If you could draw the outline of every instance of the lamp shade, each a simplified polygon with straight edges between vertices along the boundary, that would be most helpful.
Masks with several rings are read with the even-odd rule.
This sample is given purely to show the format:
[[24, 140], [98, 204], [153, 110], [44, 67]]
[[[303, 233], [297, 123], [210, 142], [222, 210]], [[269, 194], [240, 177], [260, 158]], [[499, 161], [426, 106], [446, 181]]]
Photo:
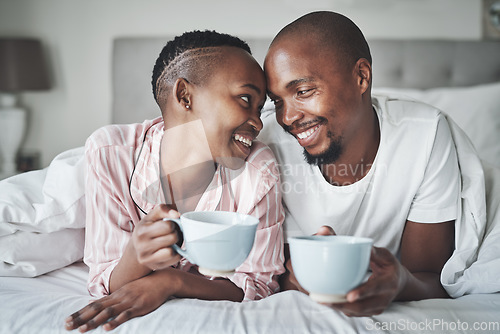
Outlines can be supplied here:
[[40, 41], [29, 38], [0, 38], [0, 92], [13, 92], [31, 90], [44, 90], [50, 88], [48, 73]]

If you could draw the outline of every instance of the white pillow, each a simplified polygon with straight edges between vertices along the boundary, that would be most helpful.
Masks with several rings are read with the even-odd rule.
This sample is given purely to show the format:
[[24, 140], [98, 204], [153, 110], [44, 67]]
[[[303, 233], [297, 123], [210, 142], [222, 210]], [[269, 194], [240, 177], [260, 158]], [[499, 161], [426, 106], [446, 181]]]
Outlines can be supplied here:
[[475, 147], [481, 159], [486, 161], [500, 168], [500, 83], [494, 83], [469, 87], [438, 88], [426, 90], [391, 88], [373, 88], [373, 94], [378, 95], [387, 95], [400, 98], [405, 97], [421, 101], [434, 106], [448, 114], [464, 131], [468, 135]]
[[83, 228], [77, 229], [66, 228], [61, 230], [49, 233], [38, 233], [19, 231], [14, 234], [4, 236], [0, 238], [0, 276], [35, 277], [66, 266], [83, 259], [85, 230]]
[[85, 171], [84, 149], [82, 147], [61, 153], [52, 162], [48, 168], [22, 174], [0, 181], [0, 276], [16, 276], [33, 277], [63, 267], [81, 259], [83, 255], [84, 241], [85, 211], [85, 191], [84, 187]]

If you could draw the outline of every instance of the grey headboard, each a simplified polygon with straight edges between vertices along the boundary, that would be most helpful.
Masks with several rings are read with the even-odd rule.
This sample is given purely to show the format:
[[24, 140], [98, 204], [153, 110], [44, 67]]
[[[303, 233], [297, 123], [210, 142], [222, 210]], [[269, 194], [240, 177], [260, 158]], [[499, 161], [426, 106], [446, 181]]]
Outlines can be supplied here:
[[[470, 86], [480, 84], [500, 81], [500, 41], [450, 41], [428, 40], [369, 40], [373, 61], [373, 87], [392, 87], [424, 89], [438, 87]], [[153, 65], [162, 48], [172, 36], [163, 37], [122, 37], [114, 40], [112, 66], [113, 105], [112, 116], [112, 123], [132, 123], [159, 116], [160, 112], [153, 99], [150, 83]], [[245, 39], [249, 44], [256, 59], [262, 63], [271, 39]]]

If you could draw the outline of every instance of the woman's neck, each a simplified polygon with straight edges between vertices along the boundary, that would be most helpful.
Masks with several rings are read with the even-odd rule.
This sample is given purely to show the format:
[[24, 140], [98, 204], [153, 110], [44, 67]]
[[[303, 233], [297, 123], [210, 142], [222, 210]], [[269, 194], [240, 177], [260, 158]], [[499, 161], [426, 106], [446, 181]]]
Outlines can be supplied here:
[[217, 168], [213, 161], [209, 161], [182, 169], [162, 177], [162, 187], [165, 197], [167, 203], [172, 203], [178, 211], [182, 213], [195, 210], [198, 203], [205, 191], [212, 181]]
[[214, 163], [202, 122], [199, 119], [172, 127], [166, 128], [162, 140], [160, 147], [160, 167], [162, 178], [162, 187], [167, 203], [174, 203], [177, 207], [177, 211], [184, 212], [194, 210], [199, 200], [212, 180], [216, 170], [216, 164]]

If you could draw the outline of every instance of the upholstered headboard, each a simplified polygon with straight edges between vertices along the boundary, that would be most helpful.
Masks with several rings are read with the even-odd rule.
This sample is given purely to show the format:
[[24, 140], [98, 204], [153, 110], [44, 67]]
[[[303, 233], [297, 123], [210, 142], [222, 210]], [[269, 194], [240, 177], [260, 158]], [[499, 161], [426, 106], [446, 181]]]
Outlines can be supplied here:
[[[450, 41], [428, 40], [369, 40], [373, 61], [373, 87], [423, 88], [448, 87], [469, 86], [500, 81], [500, 42], [490, 41]], [[113, 47], [112, 72], [113, 100], [112, 123], [132, 123], [159, 116], [160, 112], [153, 98], [151, 90], [151, 76], [154, 63], [162, 48], [172, 36], [163, 37], [123, 37], [115, 39]], [[262, 63], [271, 39], [245, 39], [249, 44], [256, 59]]]

